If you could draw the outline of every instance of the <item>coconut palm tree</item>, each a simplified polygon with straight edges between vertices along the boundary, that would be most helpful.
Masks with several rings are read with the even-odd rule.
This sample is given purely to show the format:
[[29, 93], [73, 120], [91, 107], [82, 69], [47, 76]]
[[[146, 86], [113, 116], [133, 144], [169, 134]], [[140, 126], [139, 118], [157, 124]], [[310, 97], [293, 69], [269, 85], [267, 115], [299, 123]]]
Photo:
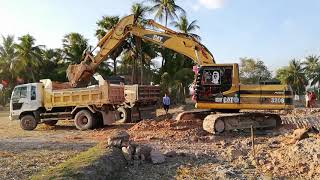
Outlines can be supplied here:
[[119, 16], [102, 16], [102, 18], [96, 23], [98, 27], [97, 27], [95, 35], [99, 40], [106, 35], [106, 33], [117, 25], [120, 19]]
[[38, 68], [42, 57], [41, 53], [42, 53], [41, 49], [45, 47], [42, 45], [35, 45], [35, 38], [29, 34], [26, 35], [22, 35], [24, 36], [18, 38], [20, 42], [21, 43], [16, 44], [15, 46], [17, 50], [17, 60], [18, 62], [25, 71], [25, 73], [29, 73], [31, 74], [32, 82], [37, 82], [37, 76], [36, 78], [37, 70]]
[[150, 9], [149, 7], [145, 6], [141, 3], [134, 3], [131, 8], [131, 13], [135, 15], [135, 19], [136, 18], [140, 20], [146, 19], [146, 16], [148, 12]]
[[177, 12], [178, 13], [186, 14], [185, 10], [181, 7], [176, 4], [175, 0], [148, 0], [154, 5], [150, 8], [150, 12], [155, 13], [155, 17], [154, 18], [159, 20], [162, 21], [164, 17], [165, 21], [165, 26], [167, 27], [169, 18], [170, 19], [173, 20], [173, 19], [178, 18]]
[[16, 66], [17, 54], [15, 47], [14, 36], [10, 35], [6, 36], [2, 36], [2, 45], [0, 45], [0, 76], [4, 79], [10, 80], [9, 81], [11, 86], [15, 85], [13, 84], [14, 80], [18, 72], [17, 73], [14, 69], [15, 64]]
[[291, 60], [288, 67], [286, 67], [278, 69], [277, 74], [277, 79], [279, 79], [282, 83], [291, 85], [292, 89], [293, 89], [294, 93], [299, 95], [305, 92], [305, 86], [308, 85], [308, 82], [305, 75], [304, 70], [300, 61], [294, 59], [292, 60]]
[[195, 31], [201, 28], [197, 24], [197, 20], [195, 20], [190, 23], [185, 15], [181, 15], [178, 21], [174, 21], [170, 24], [173, 26], [181, 32], [189, 35], [200, 41], [201, 39], [202, 38], [198, 35], [193, 33]]
[[320, 67], [319, 56], [312, 55], [307, 57], [304, 63], [303, 64], [305, 65], [304, 70], [306, 75], [310, 81], [311, 85], [319, 84], [320, 80]]
[[75, 32], [65, 35], [62, 41], [63, 43], [63, 47], [64, 59], [68, 62], [74, 64], [78, 64], [81, 62], [83, 55], [84, 51], [88, 48], [89, 48], [88, 39], [87, 39], [82, 35], [78, 33], [73, 33]]

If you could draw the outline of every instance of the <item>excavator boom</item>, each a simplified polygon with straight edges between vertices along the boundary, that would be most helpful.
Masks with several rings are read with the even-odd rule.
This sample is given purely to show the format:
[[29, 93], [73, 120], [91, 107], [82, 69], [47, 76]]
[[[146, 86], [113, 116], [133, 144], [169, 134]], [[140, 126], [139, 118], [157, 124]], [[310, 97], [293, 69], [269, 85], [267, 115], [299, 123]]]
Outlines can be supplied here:
[[100, 49], [95, 57], [91, 52], [87, 52], [83, 60], [80, 64], [76, 65], [70, 65], [67, 70], [67, 76], [72, 86], [77, 87], [83, 86], [87, 85], [94, 73], [99, 64], [106, 60], [126, 39], [130, 35], [132, 35], [157, 44], [167, 48], [171, 49], [188, 57], [194, 60], [197, 64], [202, 65], [215, 64], [213, 56], [208, 49], [194, 38], [186, 34], [176, 32], [159, 24], [152, 20], [148, 20], [148, 24], [153, 27], [158, 29], [157, 30], [147, 29], [143, 27], [136, 23], [136, 19], [133, 14], [125, 17], [111, 30], [102, 38], [98, 44], [95, 49], [100, 47]]

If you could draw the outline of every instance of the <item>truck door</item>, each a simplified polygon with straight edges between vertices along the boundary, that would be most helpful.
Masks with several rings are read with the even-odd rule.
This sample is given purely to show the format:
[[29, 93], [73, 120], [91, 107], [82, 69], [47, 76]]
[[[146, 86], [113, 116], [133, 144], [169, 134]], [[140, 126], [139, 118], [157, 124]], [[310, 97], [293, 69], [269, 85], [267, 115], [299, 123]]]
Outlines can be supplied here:
[[22, 107], [28, 104], [28, 86], [17, 86], [14, 90], [11, 98], [11, 102], [12, 110], [14, 111], [18, 111], [22, 109]]

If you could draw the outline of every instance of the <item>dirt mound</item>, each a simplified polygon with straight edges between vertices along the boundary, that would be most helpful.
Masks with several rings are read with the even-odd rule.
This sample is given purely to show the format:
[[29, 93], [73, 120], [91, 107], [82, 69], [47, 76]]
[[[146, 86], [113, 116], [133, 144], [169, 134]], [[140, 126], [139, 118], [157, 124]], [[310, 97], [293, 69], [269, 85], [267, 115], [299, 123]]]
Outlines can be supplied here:
[[194, 119], [196, 120], [188, 120], [178, 121], [170, 119], [165, 119], [167, 120], [157, 121], [153, 121], [145, 120], [138, 123], [129, 129], [129, 132], [132, 138], [133, 136], [134, 140], [145, 140], [156, 139], [165, 140], [174, 138], [176, 140], [187, 140], [191, 138], [199, 137], [207, 135], [208, 133], [203, 130], [202, 127], [202, 120]]

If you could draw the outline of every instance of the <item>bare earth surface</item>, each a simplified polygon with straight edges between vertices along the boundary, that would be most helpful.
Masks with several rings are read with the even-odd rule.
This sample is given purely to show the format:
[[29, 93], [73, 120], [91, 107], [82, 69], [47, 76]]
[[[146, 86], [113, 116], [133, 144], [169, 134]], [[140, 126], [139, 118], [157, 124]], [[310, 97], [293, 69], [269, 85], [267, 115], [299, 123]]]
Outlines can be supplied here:
[[[171, 157], [167, 157], [165, 163], [157, 165], [148, 163], [128, 165], [120, 175], [121, 179], [223, 179], [244, 179], [270, 177], [277, 179], [320, 179], [320, 137], [317, 131], [310, 131], [307, 138], [292, 143], [292, 135], [297, 126], [288, 123], [275, 130], [263, 130], [256, 131], [255, 140], [255, 157], [253, 154], [250, 133], [245, 131], [231, 132], [220, 135], [212, 135], [202, 130], [202, 121], [197, 119], [186, 120], [178, 122], [172, 119], [176, 114], [191, 107], [179, 107], [170, 110], [171, 115], [165, 116], [161, 109], [156, 113], [160, 116], [155, 120], [145, 120], [135, 124], [117, 125], [90, 131], [79, 131], [69, 122], [63, 122], [54, 127], [41, 125], [35, 130], [30, 132], [21, 130], [17, 121], [9, 121], [6, 112], [0, 112], [0, 179], [26, 179], [37, 172], [58, 164], [95, 145], [100, 141], [105, 141], [112, 131], [126, 130], [130, 135], [131, 140], [137, 143], [149, 145], [163, 153], [171, 151], [177, 152]], [[316, 116], [320, 115], [320, 110], [312, 110], [298, 109], [286, 116], [299, 116], [303, 113]]]

